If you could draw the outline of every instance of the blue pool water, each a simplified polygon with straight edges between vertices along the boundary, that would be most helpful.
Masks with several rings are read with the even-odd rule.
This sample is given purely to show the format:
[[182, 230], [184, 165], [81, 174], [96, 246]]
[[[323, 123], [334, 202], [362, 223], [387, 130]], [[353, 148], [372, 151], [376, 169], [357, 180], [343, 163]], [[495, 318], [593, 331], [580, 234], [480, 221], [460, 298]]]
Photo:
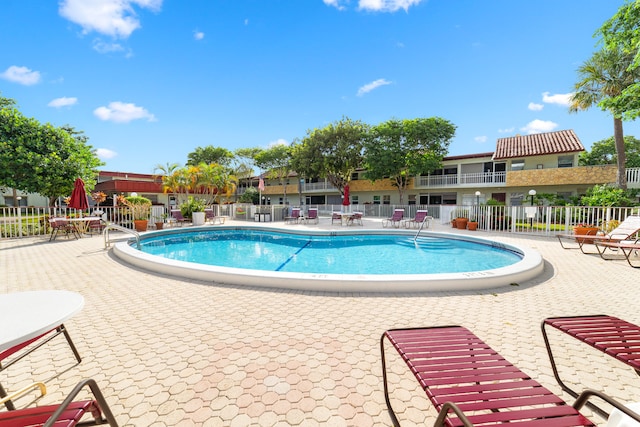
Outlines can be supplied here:
[[412, 235], [304, 235], [248, 229], [217, 229], [212, 230], [153, 236], [142, 239], [141, 250], [146, 253], [171, 259], [215, 266], [279, 272], [293, 272], [327, 274], [352, 274], [381, 275], [455, 273], [476, 272], [500, 268], [514, 264], [522, 259], [522, 255], [510, 250], [476, 242], [437, 237], [419, 237], [415, 242]]

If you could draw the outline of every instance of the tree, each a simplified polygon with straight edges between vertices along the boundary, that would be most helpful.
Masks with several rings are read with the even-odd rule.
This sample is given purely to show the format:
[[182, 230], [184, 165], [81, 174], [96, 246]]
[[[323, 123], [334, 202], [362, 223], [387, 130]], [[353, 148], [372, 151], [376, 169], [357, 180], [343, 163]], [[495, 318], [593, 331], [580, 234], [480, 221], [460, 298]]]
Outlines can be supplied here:
[[600, 101], [618, 96], [627, 88], [640, 80], [640, 74], [637, 70], [627, 71], [634, 57], [619, 48], [609, 49], [605, 48], [597, 52], [578, 68], [579, 80], [574, 86], [575, 90], [571, 98], [571, 103], [569, 107], [570, 113], [588, 109], [597, 104], [604, 111], [608, 111], [613, 115], [614, 125], [614, 135], [617, 158], [617, 167], [616, 186], [626, 190], [625, 156], [622, 114], [614, 108], [604, 107]]
[[180, 168], [180, 165], [177, 163], [172, 163], [168, 162], [164, 165], [158, 163], [154, 168], [154, 179], [160, 177], [162, 181], [163, 185], [163, 193], [171, 192], [177, 201], [177, 193], [178, 191], [174, 181], [174, 172]]
[[202, 163], [209, 164], [219, 164], [225, 166], [229, 166], [234, 156], [232, 152], [222, 147], [214, 147], [210, 145], [206, 147], [198, 147], [192, 152], [188, 154], [187, 166], [196, 166]]
[[266, 171], [267, 175], [270, 179], [277, 179], [283, 187], [283, 198], [286, 204], [287, 196], [287, 189], [286, 180], [292, 170], [291, 167], [291, 147], [283, 144], [279, 144], [261, 151], [255, 155], [254, 159], [257, 166]]
[[365, 178], [373, 181], [389, 178], [398, 189], [401, 204], [411, 177], [430, 172], [440, 167], [442, 159], [446, 155], [450, 143], [455, 134], [456, 126], [441, 117], [400, 120], [390, 120], [373, 127], [364, 145], [365, 153]]
[[49, 198], [52, 205], [57, 197], [72, 194], [75, 178], [83, 178], [88, 192], [94, 187], [98, 173], [97, 168], [104, 164], [98, 158], [91, 146], [87, 145], [88, 138], [82, 133], [69, 126], [56, 127], [48, 123], [43, 125], [33, 118], [27, 118], [16, 108], [13, 100], [0, 97], [0, 186], [10, 187], [22, 191], [38, 193]]
[[[631, 56], [632, 60], [628, 65], [627, 71], [632, 72], [640, 67], [640, 0], [633, 0], [622, 5], [613, 17], [606, 21], [595, 34], [601, 36], [605, 47], [610, 50], [619, 50]], [[601, 108], [609, 110], [626, 119], [633, 119], [640, 116], [640, 82], [636, 81], [622, 90], [619, 94], [603, 99], [600, 103]]]
[[[617, 157], [614, 136], [610, 138], [593, 143], [590, 151], [586, 151], [580, 154], [579, 164], [583, 166], [613, 164], [617, 164]], [[626, 156], [625, 168], [640, 168], [640, 141], [632, 136], [624, 136], [625, 158]]]
[[354, 121], [348, 118], [344, 118], [322, 129], [316, 129], [307, 132], [307, 136], [300, 142], [293, 143], [291, 168], [298, 172], [299, 176], [314, 178], [325, 178], [344, 195], [344, 187], [350, 182], [351, 176], [362, 164], [363, 158], [363, 143], [368, 131], [368, 126], [359, 121]]

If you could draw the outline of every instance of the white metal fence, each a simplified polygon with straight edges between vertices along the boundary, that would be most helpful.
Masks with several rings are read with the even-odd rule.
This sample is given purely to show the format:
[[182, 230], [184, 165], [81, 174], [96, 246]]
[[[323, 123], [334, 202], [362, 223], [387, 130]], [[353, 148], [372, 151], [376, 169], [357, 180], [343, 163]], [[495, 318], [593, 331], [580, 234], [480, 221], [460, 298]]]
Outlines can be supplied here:
[[[628, 215], [637, 213], [639, 208], [621, 208], [562, 206], [505, 206], [407, 205], [389, 205], [364, 204], [345, 207], [338, 205], [316, 205], [302, 207], [306, 209], [310, 207], [318, 208], [319, 217], [330, 217], [332, 212], [346, 209], [362, 212], [365, 218], [386, 218], [391, 217], [395, 209], [405, 209], [405, 218], [413, 218], [417, 210], [427, 209], [430, 215], [440, 224], [450, 224], [453, 218], [463, 216], [479, 223], [478, 230], [511, 232], [550, 236], [560, 233], [568, 233], [576, 224], [588, 224], [609, 229], [625, 219]], [[95, 211], [80, 213], [73, 209], [49, 207], [0, 207], [0, 238], [17, 238], [50, 234], [48, 218], [96, 215]], [[213, 205], [214, 215], [252, 222], [265, 221], [284, 221], [293, 206], [276, 205], [227, 204], [229, 205]], [[99, 208], [99, 213], [105, 221], [129, 228], [133, 228], [132, 219], [126, 209], [108, 206]], [[167, 212], [163, 206], [154, 206], [150, 226], [154, 228], [153, 221]]]

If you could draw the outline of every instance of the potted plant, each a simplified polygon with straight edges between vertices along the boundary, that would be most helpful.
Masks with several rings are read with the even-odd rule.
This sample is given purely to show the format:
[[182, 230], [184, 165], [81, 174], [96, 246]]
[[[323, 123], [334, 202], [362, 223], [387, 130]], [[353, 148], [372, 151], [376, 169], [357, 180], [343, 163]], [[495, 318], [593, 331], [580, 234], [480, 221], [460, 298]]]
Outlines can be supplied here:
[[[592, 224], [580, 223], [575, 225], [573, 230], [575, 235], [580, 235], [578, 236], [586, 235], [584, 236], [592, 235], [596, 235], [600, 228]], [[592, 244], [594, 239], [587, 239], [577, 238], [576, 241], [588, 244]]]
[[156, 228], [156, 230], [161, 230], [163, 229], [163, 225], [167, 217], [167, 214], [165, 213], [162, 214], [154, 217], [154, 221]]
[[478, 223], [476, 219], [477, 218], [471, 218], [467, 223], [467, 229], [470, 230], [474, 231], [477, 229]]
[[125, 204], [133, 218], [135, 230], [138, 231], [146, 231], [148, 223], [152, 203], [150, 199], [140, 196], [129, 196], [125, 198]]
[[186, 218], [191, 218], [193, 226], [204, 225], [205, 221], [205, 214], [206, 202], [201, 199], [196, 199], [193, 197], [189, 197], [188, 200], [181, 205], [180, 208], [182, 215]]

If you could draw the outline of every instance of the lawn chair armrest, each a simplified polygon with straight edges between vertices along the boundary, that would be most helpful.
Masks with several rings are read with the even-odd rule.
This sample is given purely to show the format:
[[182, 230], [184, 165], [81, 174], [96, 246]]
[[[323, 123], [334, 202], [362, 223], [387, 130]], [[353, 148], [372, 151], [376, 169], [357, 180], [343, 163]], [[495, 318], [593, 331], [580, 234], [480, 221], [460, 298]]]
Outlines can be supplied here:
[[464, 413], [455, 403], [451, 402], [445, 402], [442, 407], [434, 423], [434, 426], [446, 426], [445, 422], [449, 413], [450, 412], [454, 412], [459, 419], [463, 426], [468, 427], [473, 427], [473, 424], [469, 420]]

